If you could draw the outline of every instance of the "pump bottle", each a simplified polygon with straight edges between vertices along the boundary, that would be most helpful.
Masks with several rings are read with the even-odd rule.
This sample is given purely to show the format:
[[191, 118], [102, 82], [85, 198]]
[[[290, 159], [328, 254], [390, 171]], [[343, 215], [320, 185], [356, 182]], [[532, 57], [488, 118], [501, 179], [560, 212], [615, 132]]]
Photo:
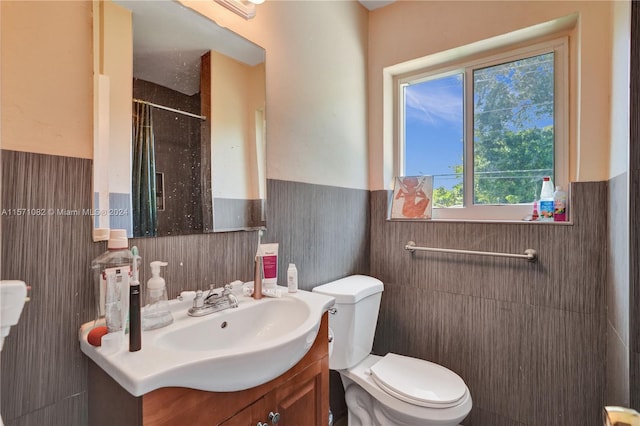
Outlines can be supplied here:
[[167, 262], [155, 261], [150, 263], [152, 276], [147, 282], [146, 293], [146, 305], [143, 311], [143, 330], [151, 330], [167, 326], [173, 322], [173, 317], [169, 308], [167, 293], [164, 279], [160, 275], [160, 267], [169, 265]]

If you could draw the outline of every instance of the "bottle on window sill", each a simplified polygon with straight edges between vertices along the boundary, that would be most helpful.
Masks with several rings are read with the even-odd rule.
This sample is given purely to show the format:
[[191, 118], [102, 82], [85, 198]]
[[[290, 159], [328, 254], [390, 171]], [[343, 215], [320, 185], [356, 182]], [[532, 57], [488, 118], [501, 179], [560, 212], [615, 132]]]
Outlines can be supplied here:
[[539, 206], [539, 211], [540, 221], [554, 221], [554, 187], [550, 177], [546, 175], [543, 179], [543, 181], [538, 208]]
[[538, 207], [538, 202], [537, 198], [535, 198], [533, 204], [533, 209], [531, 217], [531, 221], [537, 221], [539, 220]]
[[557, 186], [553, 196], [554, 204], [554, 211], [553, 218], [555, 222], [563, 222], [567, 220], [566, 212], [567, 210], [567, 196], [566, 192], [562, 190], [561, 186]]

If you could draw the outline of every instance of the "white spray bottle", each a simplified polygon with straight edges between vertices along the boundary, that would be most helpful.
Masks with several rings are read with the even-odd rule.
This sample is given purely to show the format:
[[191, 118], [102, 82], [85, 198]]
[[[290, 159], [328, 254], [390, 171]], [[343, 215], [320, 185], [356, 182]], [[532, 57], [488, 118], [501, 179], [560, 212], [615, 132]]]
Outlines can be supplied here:
[[169, 308], [167, 293], [164, 279], [160, 275], [160, 267], [169, 265], [167, 262], [155, 261], [150, 263], [152, 276], [147, 282], [146, 293], [146, 305], [143, 314], [143, 330], [151, 330], [167, 326], [173, 322], [173, 317]]

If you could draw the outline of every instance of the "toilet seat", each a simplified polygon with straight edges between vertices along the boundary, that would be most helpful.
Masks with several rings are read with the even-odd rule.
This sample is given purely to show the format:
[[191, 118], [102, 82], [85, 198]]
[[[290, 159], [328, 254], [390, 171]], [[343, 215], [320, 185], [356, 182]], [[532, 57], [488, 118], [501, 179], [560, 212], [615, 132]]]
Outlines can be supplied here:
[[463, 380], [455, 373], [440, 365], [423, 360], [389, 353], [369, 368], [371, 377], [380, 388], [392, 396], [408, 403], [429, 408], [448, 408], [458, 405], [466, 395], [467, 387]]
[[[370, 354], [356, 366], [339, 371], [345, 389], [351, 386], [359, 386], [374, 399], [382, 411], [390, 416], [390, 420], [381, 424], [408, 425], [450, 426], [457, 425], [470, 413], [473, 404], [470, 392], [466, 386], [464, 395], [458, 404], [446, 408], [441, 406], [434, 408], [422, 406], [402, 400], [380, 387], [373, 378], [370, 368], [383, 359], [379, 356]], [[373, 408], [364, 404], [365, 409], [373, 412]]]

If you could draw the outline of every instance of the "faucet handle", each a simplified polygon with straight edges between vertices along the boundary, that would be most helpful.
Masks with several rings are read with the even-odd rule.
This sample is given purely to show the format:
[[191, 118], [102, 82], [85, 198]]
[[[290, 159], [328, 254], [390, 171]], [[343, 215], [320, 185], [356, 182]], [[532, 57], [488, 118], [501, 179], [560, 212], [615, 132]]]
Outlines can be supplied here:
[[204, 303], [204, 298], [202, 290], [197, 290], [195, 298], [193, 300], [193, 307], [195, 308], [199, 308], [203, 307]]

